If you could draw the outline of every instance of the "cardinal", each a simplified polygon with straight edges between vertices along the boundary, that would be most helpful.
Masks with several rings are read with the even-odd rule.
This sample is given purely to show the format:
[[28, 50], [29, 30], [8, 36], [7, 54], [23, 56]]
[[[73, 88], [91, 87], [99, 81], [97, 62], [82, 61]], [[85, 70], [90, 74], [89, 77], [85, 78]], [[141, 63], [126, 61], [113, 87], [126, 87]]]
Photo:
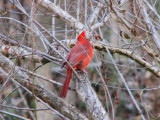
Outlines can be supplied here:
[[[90, 62], [92, 58], [93, 54], [93, 49], [91, 44], [89, 40], [86, 38], [85, 31], [84, 31], [77, 37], [78, 41], [76, 45], [71, 49], [66, 58], [66, 59], [73, 68], [74, 69], [78, 69], [82, 71], [84, 71], [87, 66]], [[60, 97], [64, 98], [66, 97], [69, 85], [73, 72], [72, 68], [65, 62], [64, 64], [63, 62], [62, 68], [65, 64], [66, 66], [66, 76], [65, 81], [62, 88], [61, 92]]]

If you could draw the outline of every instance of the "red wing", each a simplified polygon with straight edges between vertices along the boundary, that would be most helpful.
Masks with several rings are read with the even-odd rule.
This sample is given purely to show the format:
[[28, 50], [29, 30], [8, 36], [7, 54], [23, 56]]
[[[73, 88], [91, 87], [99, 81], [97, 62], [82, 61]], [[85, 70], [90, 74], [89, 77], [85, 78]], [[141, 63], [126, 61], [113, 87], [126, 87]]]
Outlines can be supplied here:
[[68, 59], [68, 62], [73, 66], [77, 65], [77, 64], [83, 60], [87, 55], [89, 48], [87, 47], [85, 47], [81, 44], [77, 44], [77, 45], [73, 47], [69, 53], [68, 57], [67, 55]]

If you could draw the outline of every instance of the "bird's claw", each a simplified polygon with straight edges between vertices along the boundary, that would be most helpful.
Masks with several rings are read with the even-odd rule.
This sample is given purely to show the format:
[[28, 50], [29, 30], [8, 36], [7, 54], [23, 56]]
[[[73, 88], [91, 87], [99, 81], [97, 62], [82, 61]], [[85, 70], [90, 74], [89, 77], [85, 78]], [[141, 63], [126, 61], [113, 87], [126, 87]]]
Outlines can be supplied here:
[[86, 74], [87, 74], [87, 71], [85, 70], [81, 70]]

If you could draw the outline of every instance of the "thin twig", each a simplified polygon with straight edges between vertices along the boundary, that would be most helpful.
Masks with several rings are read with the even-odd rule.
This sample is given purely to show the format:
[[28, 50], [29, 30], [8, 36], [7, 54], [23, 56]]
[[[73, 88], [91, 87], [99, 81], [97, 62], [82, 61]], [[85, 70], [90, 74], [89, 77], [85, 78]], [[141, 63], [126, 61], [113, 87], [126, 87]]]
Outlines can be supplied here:
[[24, 120], [31, 120], [26, 118], [13, 113], [8, 112], [6, 111], [0, 110], [0, 113], [9, 115], [10, 116], [18, 118]]

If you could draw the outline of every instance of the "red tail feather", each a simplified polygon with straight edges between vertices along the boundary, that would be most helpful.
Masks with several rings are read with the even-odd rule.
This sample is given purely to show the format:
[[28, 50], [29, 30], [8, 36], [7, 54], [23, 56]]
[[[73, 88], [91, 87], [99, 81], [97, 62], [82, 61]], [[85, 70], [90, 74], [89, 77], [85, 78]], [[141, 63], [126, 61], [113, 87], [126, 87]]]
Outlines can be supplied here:
[[74, 71], [70, 68], [67, 69], [67, 74], [65, 75], [67, 75], [64, 83], [61, 91], [60, 97], [66, 98], [64, 97], [66, 97], [69, 85], [73, 72]]

